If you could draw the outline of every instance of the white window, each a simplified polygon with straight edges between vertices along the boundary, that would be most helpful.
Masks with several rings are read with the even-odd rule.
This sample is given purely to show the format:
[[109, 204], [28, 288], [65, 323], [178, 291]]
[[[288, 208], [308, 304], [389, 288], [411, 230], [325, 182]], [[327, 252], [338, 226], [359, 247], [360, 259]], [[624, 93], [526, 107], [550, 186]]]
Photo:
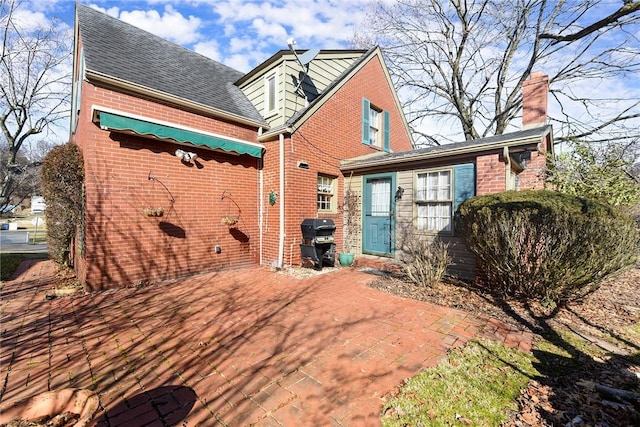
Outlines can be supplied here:
[[331, 212], [334, 210], [334, 203], [335, 183], [336, 179], [333, 177], [319, 174], [317, 180], [317, 207], [318, 211]]
[[265, 113], [269, 114], [271, 113], [275, 113], [277, 108], [277, 99], [276, 94], [277, 84], [276, 77], [275, 73], [271, 74], [265, 78]]
[[374, 106], [368, 99], [364, 98], [362, 100], [362, 143], [366, 145], [372, 146], [385, 151], [390, 151], [390, 112]]
[[391, 197], [390, 193], [391, 189], [391, 184], [389, 179], [371, 180], [371, 216], [379, 216], [388, 217], [391, 211]]
[[417, 173], [416, 178], [417, 229], [420, 231], [431, 231], [435, 232], [444, 231], [448, 232], [452, 230], [452, 178], [451, 170], [442, 170], [433, 172]]
[[371, 106], [369, 110], [369, 141], [370, 145], [378, 147], [382, 147], [380, 135], [381, 135], [380, 128], [380, 124], [381, 112], [376, 109], [375, 107]]

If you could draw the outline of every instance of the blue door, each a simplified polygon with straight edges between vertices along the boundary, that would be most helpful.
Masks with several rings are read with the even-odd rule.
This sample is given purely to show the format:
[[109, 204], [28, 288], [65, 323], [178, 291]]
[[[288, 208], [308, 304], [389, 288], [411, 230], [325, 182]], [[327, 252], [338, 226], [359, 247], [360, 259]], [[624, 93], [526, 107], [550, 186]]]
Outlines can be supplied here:
[[393, 254], [394, 228], [394, 200], [395, 174], [378, 174], [364, 177], [363, 223], [363, 252], [378, 255], [389, 256]]

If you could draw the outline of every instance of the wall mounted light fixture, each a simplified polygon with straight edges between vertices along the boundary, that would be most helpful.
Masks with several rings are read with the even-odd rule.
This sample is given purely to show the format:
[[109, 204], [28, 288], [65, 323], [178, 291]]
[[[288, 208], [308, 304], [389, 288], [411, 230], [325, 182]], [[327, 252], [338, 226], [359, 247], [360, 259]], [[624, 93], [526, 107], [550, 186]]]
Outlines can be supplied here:
[[403, 187], [399, 186], [398, 187], [395, 194], [395, 199], [396, 201], [401, 199], [405, 190], [404, 189]]
[[184, 151], [180, 149], [176, 149], [175, 156], [179, 158], [183, 161], [187, 163], [194, 162], [197, 158], [198, 157], [196, 153]]

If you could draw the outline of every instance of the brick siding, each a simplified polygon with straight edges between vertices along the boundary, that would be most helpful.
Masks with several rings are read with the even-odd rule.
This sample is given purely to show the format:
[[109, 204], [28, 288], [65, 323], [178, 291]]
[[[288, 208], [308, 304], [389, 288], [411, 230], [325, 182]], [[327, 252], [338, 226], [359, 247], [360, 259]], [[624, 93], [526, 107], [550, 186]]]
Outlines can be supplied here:
[[[259, 160], [248, 156], [235, 156], [190, 146], [187, 150], [198, 154], [197, 165], [183, 163], [173, 154], [180, 145], [136, 136], [104, 131], [91, 121], [89, 106], [94, 104], [255, 142], [257, 130], [201, 116], [147, 100], [91, 85], [85, 82], [83, 90], [83, 109], [77, 131], [73, 139], [81, 148], [85, 165], [85, 218], [84, 243], [78, 241], [74, 247], [83, 251], [75, 257], [79, 277], [91, 290], [130, 285], [256, 263], [258, 259], [259, 243], [257, 224], [258, 206]], [[235, 230], [220, 222], [224, 215], [238, 216], [240, 221]], [[163, 217], [149, 217], [143, 214], [143, 207], [164, 208]], [[221, 254], [215, 253], [214, 246], [221, 246]], [[150, 174], [158, 180], [149, 180]]]
[[[89, 105], [97, 105], [253, 142], [257, 140], [257, 129], [196, 114], [156, 102], [84, 82], [82, 106], [77, 131], [73, 138], [83, 151], [85, 166], [85, 229], [78, 235], [74, 257], [78, 277], [91, 290], [132, 285], [255, 263], [260, 261], [260, 237], [263, 245], [262, 262], [267, 265], [277, 260], [279, 240], [279, 211], [282, 195], [278, 194], [275, 205], [269, 205], [268, 195], [271, 190], [279, 192], [279, 140], [265, 142], [266, 152], [262, 161], [248, 156], [238, 156], [192, 147], [187, 149], [198, 154], [198, 166], [183, 164], [174, 154], [179, 145], [126, 134], [104, 131], [91, 121]], [[318, 216], [316, 202], [318, 173], [337, 177], [335, 212], [321, 215], [333, 219], [338, 227], [336, 241], [342, 248], [342, 221], [340, 211], [344, 181], [339, 169], [339, 160], [373, 152], [377, 149], [361, 144], [361, 109], [363, 95], [374, 105], [390, 112], [391, 130], [390, 145], [393, 152], [411, 149], [411, 142], [378, 58], [374, 57], [328, 101], [285, 141], [285, 264], [300, 264], [301, 219]], [[162, 217], [146, 217], [141, 210], [146, 206], [165, 209]], [[230, 229], [219, 220], [227, 215], [240, 217], [239, 227]], [[264, 208], [261, 237], [259, 221], [261, 197]], [[310, 165], [308, 170], [297, 168], [299, 159]], [[259, 192], [261, 172], [263, 177], [263, 193]], [[222, 248], [220, 255], [214, 252], [216, 245]], [[150, 174], [158, 180], [149, 180]]]
[[[371, 104], [390, 113], [390, 146], [392, 151], [405, 151], [412, 148], [410, 137], [405, 130], [401, 113], [394, 102], [393, 93], [385, 78], [383, 69], [377, 57], [373, 57], [369, 62], [328, 100], [324, 105], [285, 140], [285, 229], [284, 264], [299, 265], [301, 235], [300, 224], [304, 218], [329, 218], [335, 221], [337, 250], [341, 250], [343, 242], [343, 229], [341, 209], [344, 190], [344, 179], [339, 168], [340, 160], [377, 152], [376, 148], [362, 144], [362, 97], [369, 99]], [[279, 205], [281, 196], [274, 207], [266, 203], [265, 193], [264, 240], [263, 262], [267, 264], [277, 260], [279, 232]], [[338, 178], [335, 189], [336, 209], [334, 213], [317, 213], [317, 177], [319, 173]], [[264, 144], [268, 146], [265, 158], [264, 188], [266, 193], [272, 189], [279, 191], [278, 167], [279, 161], [278, 140]], [[298, 169], [298, 160], [309, 163], [309, 169]]]

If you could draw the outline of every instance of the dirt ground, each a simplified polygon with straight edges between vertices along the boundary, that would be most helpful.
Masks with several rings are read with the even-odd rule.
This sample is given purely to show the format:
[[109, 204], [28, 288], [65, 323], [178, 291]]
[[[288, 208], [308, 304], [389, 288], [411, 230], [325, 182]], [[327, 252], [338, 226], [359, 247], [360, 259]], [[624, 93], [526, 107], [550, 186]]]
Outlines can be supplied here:
[[[631, 269], [604, 282], [599, 289], [583, 298], [554, 311], [538, 305], [528, 306], [516, 300], [502, 302], [493, 296], [490, 290], [451, 280], [432, 288], [420, 288], [404, 281], [398, 276], [383, 277], [373, 282], [371, 286], [394, 294], [461, 309], [475, 314], [494, 317], [516, 327], [529, 330], [552, 341], [565, 352], [559, 354], [542, 350], [542, 345], [532, 352], [540, 362], [541, 376], [532, 380], [518, 400], [519, 409], [505, 425], [510, 427], [529, 426], [607, 426], [640, 425], [640, 267]], [[597, 358], [584, 354], [582, 345], [596, 348]], [[568, 340], [560, 331], [571, 331], [577, 335], [577, 340]], [[621, 390], [611, 393], [606, 388]]]

